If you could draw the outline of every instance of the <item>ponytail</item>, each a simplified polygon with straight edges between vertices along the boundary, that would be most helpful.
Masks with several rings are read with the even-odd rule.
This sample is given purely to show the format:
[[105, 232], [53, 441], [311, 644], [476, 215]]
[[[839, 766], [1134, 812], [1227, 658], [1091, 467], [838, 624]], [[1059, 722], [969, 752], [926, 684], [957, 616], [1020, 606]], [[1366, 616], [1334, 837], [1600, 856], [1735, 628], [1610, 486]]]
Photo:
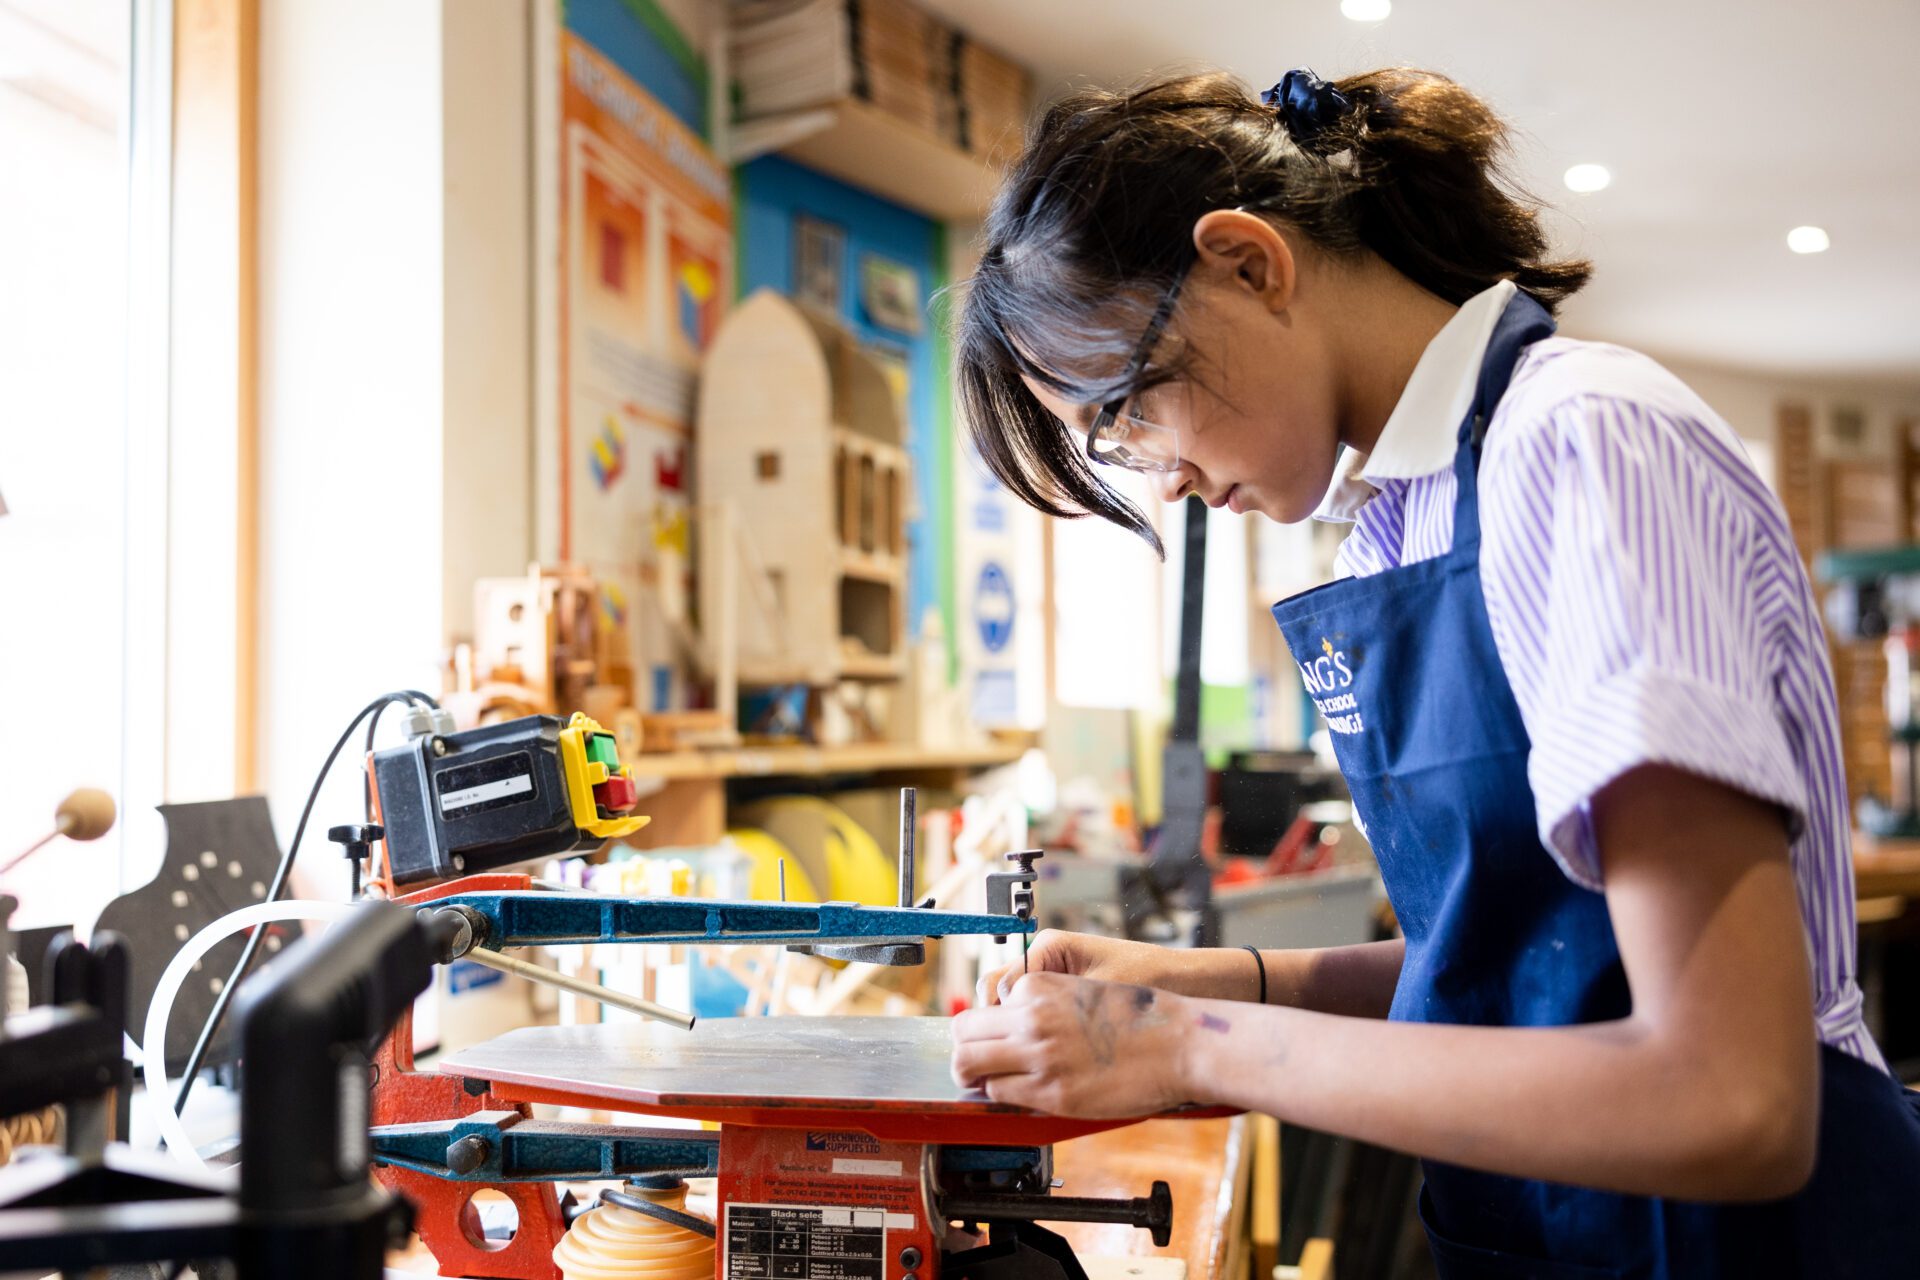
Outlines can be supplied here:
[[1586, 260], [1550, 258], [1536, 203], [1507, 185], [1502, 168], [1509, 136], [1504, 123], [1481, 99], [1442, 75], [1390, 68], [1348, 78], [1337, 85], [1354, 106], [1350, 114], [1316, 143], [1351, 149], [1352, 233], [1359, 243], [1429, 291], [1456, 304], [1503, 278], [1510, 280], [1552, 310], [1586, 283], [1592, 271]]

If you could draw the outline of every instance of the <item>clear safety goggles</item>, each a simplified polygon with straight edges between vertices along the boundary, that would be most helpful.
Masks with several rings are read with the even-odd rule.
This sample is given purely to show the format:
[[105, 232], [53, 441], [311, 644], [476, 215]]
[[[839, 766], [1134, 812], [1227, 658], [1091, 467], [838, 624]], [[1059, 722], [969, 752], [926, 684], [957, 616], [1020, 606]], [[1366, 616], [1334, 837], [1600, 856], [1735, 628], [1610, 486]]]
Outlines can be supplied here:
[[1156, 424], [1129, 412], [1114, 412], [1112, 406], [1107, 406], [1096, 415], [1089, 429], [1088, 457], [1094, 462], [1135, 471], [1161, 473], [1175, 471], [1180, 465], [1179, 437], [1176, 429]]
[[[1087, 453], [1092, 462], [1143, 472], [1172, 472], [1180, 466], [1178, 431], [1128, 412], [1130, 395], [1103, 404], [1089, 425]], [[1145, 367], [1165, 329], [1190, 268], [1191, 261], [1177, 272], [1154, 312], [1127, 369], [1124, 382], [1131, 384]]]

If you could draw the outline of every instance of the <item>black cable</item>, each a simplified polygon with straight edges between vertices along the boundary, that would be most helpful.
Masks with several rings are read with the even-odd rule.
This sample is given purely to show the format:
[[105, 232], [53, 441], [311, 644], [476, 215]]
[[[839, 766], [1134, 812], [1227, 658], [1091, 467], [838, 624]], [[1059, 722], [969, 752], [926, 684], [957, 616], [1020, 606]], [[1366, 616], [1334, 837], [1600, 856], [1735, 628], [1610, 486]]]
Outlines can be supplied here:
[[[390, 698], [381, 702], [369, 721], [365, 738], [365, 754], [369, 756], [373, 752], [377, 727], [381, 717], [391, 702]], [[362, 776], [363, 806], [364, 822], [370, 826], [372, 822], [372, 790], [371, 775], [363, 769]]]
[[640, 1196], [607, 1187], [599, 1193], [599, 1201], [604, 1204], [612, 1204], [711, 1239], [717, 1236], [716, 1225], [702, 1218], [674, 1210]]
[[[368, 721], [363, 756], [371, 756], [374, 748], [378, 724], [390, 702], [383, 702]], [[372, 779], [369, 770], [362, 769], [363, 821], [367, 826], [373, 825], [372, 796]], [[349, 901], [358, 901], [362, 891], [362, 871], [361, 860], [356, 858], [351, 863]]]
[[[292, 842], [281, 859], [264, 901], [273, 902], [281, 896], [300, 848], [303, 836], [321, 788], [338, 756], [362, 721], [377, 714], [391, 703], [413, 701], [438, 709], [436, 700], [414, 689], [385, 693], [362, 709], [351, 721], [332, 748], [315, 779], [300, 816]], [[174, 1102], [175, 1113], [182, 1113], [199, 1071], [234, 994], [259, 949], [268, 927], [254, 928], [202, 1028], [191, 1053]], [[153, 1047], [155, 1052], [165, 1053], [165, 1028], [161, 1029], [161, 1045]]]

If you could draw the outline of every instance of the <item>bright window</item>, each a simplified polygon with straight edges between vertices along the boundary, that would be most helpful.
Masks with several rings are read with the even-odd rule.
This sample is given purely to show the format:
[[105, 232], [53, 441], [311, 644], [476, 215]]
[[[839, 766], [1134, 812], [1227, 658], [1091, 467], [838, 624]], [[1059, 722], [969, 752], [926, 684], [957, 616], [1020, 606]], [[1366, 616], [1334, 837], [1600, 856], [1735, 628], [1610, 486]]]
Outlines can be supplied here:
[[[1208, 511], [1201, 650], [1202, 684], [1226, 687], [1244, 686], [1249, 680], [1249, 598], [1248, 521], [1266, 522], [1262, 517], [1237, 515], [1223, 508]], [[1170, 682], [1177, 674], [1179, 637], [1184, 580], [1184, 548], [1188, 502], [1166, 510], [1163, 525], [1168, 555], [1163, 613], [1163, 673]]]
[[[128, 549], [147, 532], [129, 524], [128, 335], [130, 208], [132, 6], [122, 0], [0, 0], [0, 499], [0, 594], [8, 616], [0, 628], [0, 853], [3, 862], [52, 826], [54, 806], [75, 786], [96, 785], [121, 798], [148, 789], [151, 779], [129, 777], [128, 666], [143, 604], [129, 604]], [[18, 925], [86, 924], [122, 886], [120, 829], [95, 843], [52, 845], [8, 875], [5, 888], [21, 900]]]
[[[1156, 709], [1167, 703], [1161, 672], [1161, 566], [1142, 540], [1102, 519], [1058, 520], [1053, 525], [1055, 696], [1062, 705], [1087, 708]], [[1118, 471], [1106, 480], [1151, 518], [1162, 510], [1145, 477]], [[1169, 540], [1170, 560], [1178, 543]]]

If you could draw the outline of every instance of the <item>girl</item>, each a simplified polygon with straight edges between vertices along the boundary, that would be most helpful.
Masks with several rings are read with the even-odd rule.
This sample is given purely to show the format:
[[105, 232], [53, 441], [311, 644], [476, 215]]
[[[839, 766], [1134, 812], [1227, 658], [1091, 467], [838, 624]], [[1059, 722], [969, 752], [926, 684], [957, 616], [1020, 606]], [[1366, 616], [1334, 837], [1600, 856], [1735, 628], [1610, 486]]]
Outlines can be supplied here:
[[979, 451], [1013, 493], [1056, 517], [1095, 513], [1157, 541], [1147, 521], [1101, 479], [1104, 466], [1147, 471], [1165, 502], [1188, 496], [1282, 521], [1352, 520], [1335, 581], [1273, 610], [1331, 734], [1405, 940], [1319, 951], [1175, 951], [1079, 935], [1042, 934], [1029, 959], [1038, 972], [990, 974], [977, 1009], [954, 1020], [954, 1076], [1002, 1101], [1072, 1116], [1140, 1116], [1186, 1102], [1230, 1105], [1413, 1152], [1427, 1162], [1421, 1208], [1442, 1276], [1920, 1275], [1920, 1112], [1892, 1079], [1861, 1021], [1844, 782], [1823, 629], [1783, 514], [1723, 420], [1656, 363], [1618, 347], [1554, 337], [1553, 308], [1588, 279], [1587, 263], [1552, 258], [1534, 212], [1501, 178], [1502, 125], [1476, 97], [1436, 75], [1389, 70], [1329, 83], [1297, 70], [1257, 101], [1221, 75], [1169, 80], [1130, 93], [1078, 92], [1048, 110], [995, 202], [958, 324], [963, 399]]

